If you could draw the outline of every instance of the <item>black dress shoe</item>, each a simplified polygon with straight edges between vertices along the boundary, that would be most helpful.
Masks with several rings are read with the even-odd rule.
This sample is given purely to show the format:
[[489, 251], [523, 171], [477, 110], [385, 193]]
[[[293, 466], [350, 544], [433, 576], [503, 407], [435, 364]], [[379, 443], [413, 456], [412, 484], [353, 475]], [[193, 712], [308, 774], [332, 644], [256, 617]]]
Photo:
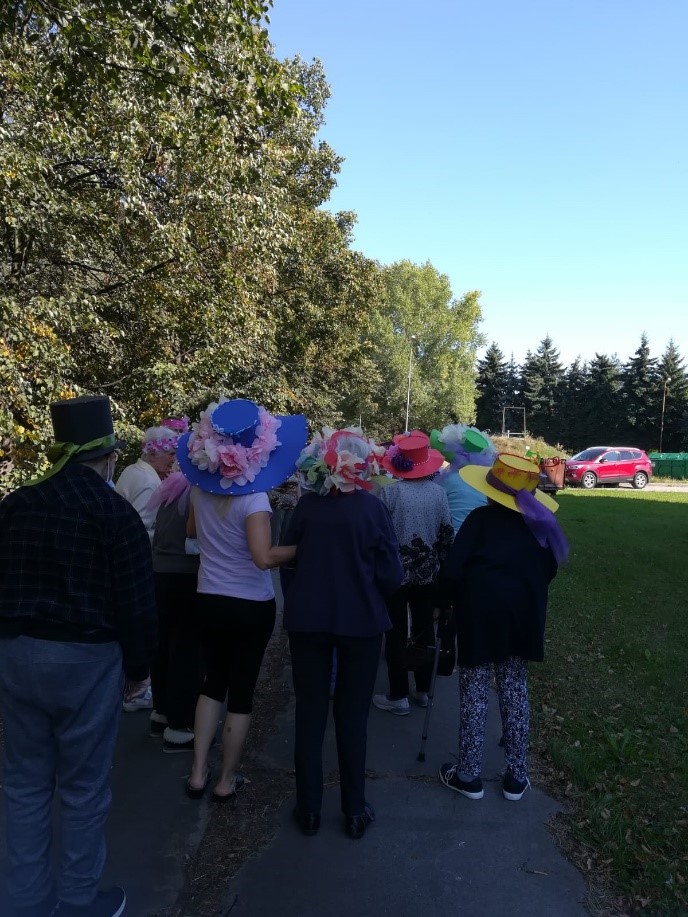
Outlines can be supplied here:
[[375, 814], [372, 806], [366, 804], [364, 813], [356, 816], [348, 816], [346, 819], [345, 828], [347, 835], [353, 839], [360, 839], [364, 836], [367, 826], [375, 820]]
[[320, 813], [302, 813], [295, 809], [294, 813], [294, 817], [297, 822], [302, 833], [306, 836], [314, 836], [318, 832], [320, 825]]

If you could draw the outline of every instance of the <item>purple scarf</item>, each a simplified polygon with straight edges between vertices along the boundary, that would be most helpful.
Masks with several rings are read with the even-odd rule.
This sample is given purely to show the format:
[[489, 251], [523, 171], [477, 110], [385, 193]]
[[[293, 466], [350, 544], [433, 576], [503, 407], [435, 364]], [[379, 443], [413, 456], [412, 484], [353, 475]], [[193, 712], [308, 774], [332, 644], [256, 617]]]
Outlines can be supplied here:
[[554, 513], [537, 500], [534, 494], [524, 489], [517, 490], [505, 484], [489, 471], [486, 477], [486, 482], [497, 490], [515, 498], [517, 508], [521, 513], [528, 527], [541, 547], [549, 547], [552, 551], [558, 564], [565, 563], [569, 553], [569, 543], [555, 517]]
[[461, 468], [469, 464], [478, 465], [483, 467], [492, 466], [495, 460], [495, 452], [490, 450], [484, 453], [469, 452], [459, 445], [455, 451], [448, 467], [441, 472], [440, 478], [444, 478], [456, 472]]

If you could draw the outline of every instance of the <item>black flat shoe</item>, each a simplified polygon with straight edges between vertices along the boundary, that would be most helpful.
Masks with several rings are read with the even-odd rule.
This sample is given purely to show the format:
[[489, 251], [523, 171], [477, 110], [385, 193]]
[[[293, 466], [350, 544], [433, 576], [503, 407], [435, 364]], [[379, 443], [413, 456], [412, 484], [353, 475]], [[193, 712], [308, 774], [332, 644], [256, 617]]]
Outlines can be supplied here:
[[246, 781], [243, 775], [237, 773], [235, 777], [235, 788], [230, 794], [219, 794], [216, 792], [211, 793], [213, 801], [219, 804], [225, 803], [231, 800], [235, 800], [239, 791], [244, 787]]
[[353, 839], [360, 839], [364, 836], [366, 829], [375, 819], [375, 814], [372, 806], [366, 804], [365, 810], [363, 814], [355, 816], [350, 816], [346, 817], [345, 825], [345, 829], [348, 836]]
[[186, 781], [185, 790], [187, 796], [191, 799], [197, 800], [202, 798], [211, 780], [212, 775], [210, 770], [207, 771], [205, 782], [202, 787], [195, 787], [191, 785], [190, 778]]
[[306, 836], [314, 836], [318, 832], [320, 825], [320, 813], [300, 813], [299, 810], [294, 810], [294, 817], [302, 833]]

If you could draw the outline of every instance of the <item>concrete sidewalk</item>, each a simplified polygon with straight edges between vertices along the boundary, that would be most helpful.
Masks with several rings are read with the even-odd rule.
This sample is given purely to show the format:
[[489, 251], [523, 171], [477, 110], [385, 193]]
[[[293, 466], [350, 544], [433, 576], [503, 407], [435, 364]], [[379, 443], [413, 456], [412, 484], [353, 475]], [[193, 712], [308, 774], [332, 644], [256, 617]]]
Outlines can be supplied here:
[[[292, 821], [293, 799], [283, 805], [281, 828], [273, 843], [259, 856], [246, 864], [228, 890], [223, 913], [252, 917], [278, 913], [283, 917], [336, 917], [386, 915], [397, 917], [426, 913], [439, 917], [502, 917], [584, 917], [585, 884], [579, 873], [558, 851], [544, 824], [559, 810], [559, 806], [535, 787], [517, 803], [505, 801], [501, 792], [502, 751], [497, 747], [501, 730], [496, 699], [493, 695], [486, 739], [484, 769], [485, 797], [473, 802], [441, 785], [436, 774], [440, 763], [453, 760], [457, 739], [457, 686], [455, 678], [439, 678], [425, 764], [416, 762], [425, 711], [415, 706], [409, 716], [400, 718], [372, 707], [369, 724], [368, 797], [378, 816], [361, 841], [353, 841], [344, 834], [336, 784], [326, 790], [321, 831], [315, 838], [304, 838]], [[260, 762], [272, 767], [292, 770], [293, 706], [280, 718], [278, 732], [269, 741]], [[331, 722], [325, 747], [325, 770], [336, 781], [336, 753]], [[385, 690], [385, 665], [380, 666], [379, 690]]]
[[[102, 887], [119, 884], [126, 888], [128, 902], [126, 912], [131, 917], [147, 917], [175, 904], [185, 881], [185, 864], [203, 838], [208, 814], [207, 807], [189, 800], [184, 793], [184, 784], [191, 765], [191, 755], [187, 753], [170, 755], [162, 753], [162, 740], [149, 737], [149, 718], [147, 710], [123, 715], [112, 773], [113, 804], [107, 827], [108, 856]], [[0, 917], [14, 917], [13, 910], [7, 898], [4, 808], [0, 793]]]
[[[516, 804], [503, 800], [499, 775], [502, 766], [496, 698], [492, 699], [485, 750], [485, 798], [473, 802], [443, 787], [436, 776], [439, 763], [453, 760], [457, 739], [457, 687], [455, 678], [439, 680], [425, 764], [416, 762], [425, 711], [414, 706], [408, 717], [397, 717], [372, 707], [369, 725], [369, 798], [378, 816], [361, 841], [353, 841], [344, 834], [336, 782], [336, 753], [331, 722], [325, 742], [325, 771], [331, 775], [326, 789], [321, 830], [315, 838], [304, 838], [292, 822], [293, 798], [282, 806], [280, 828], [270, 845], [247, 863], [229, 884], [220, 914], [241, 917], [323, 917], [405, 916], [428, 912], [435, 917], [502, 917], [584, 917], [585, 882], [575, 868], [559, 853], [545, 825], [560, 807], [535, 787]], [[148, 917], [173, 906], [184, 884], [186, 863], [202, 839], [210, 803], [193, 803], [184, 796], [183, 785], [190, 766], [190, 755], [163, 755], [158, 742], [148, 736], [148, 716], [144, 712], [124, 715], [113, 773], [113, 808], [108, 827], [109, 852], [104, 884], [120, 883], [126, 886], [131, 917]], [[292, 774], [293, 705], [278, 718], [277, 730], [259, 756], [258, 764]], [[0, 876], [0, 916], [13, 917]], [[260, 779], [245, 790], [259, 798]], [[4, 824], [0, 830], [0, 859], [4, 859]], [[381, 664], [378, 690], [385, 689], [385, 671]], [[192, 909], [186, 908], [183, 917], [195, 917]]]

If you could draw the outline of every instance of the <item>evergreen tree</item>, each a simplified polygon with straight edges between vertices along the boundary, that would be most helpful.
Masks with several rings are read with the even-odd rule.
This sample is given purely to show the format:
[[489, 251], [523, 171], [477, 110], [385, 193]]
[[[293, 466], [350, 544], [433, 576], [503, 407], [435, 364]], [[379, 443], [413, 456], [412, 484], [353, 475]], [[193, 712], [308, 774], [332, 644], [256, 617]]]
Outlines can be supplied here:
[[565, 372], [561, 392], [560, 423], [560, 438], [563, 445], [577, 452], [585, 448], [586, 444], [584, 433], [584, 411], [586, 391], [589, 380], [589, 372], [587, 364], [577, 357]]
[[617, 357], [596, 353], [594, 359], [590, 361], [586, 380], [581, 392], [581, 407], [579, 416], [580, 428], [580, 438], [577, 444], [582, 448], [597, 445], [614, 445], [619, 436], [619, 432], [623, 425], [623, 369]]
[[522, 430], [523, 425], [523, 416], [521, 411], [509, 410], [515, 407], [519, 408], [523, 407], [521, 368], [516, 362], [512, 352], [506, 367], [506, 380], [505, 403], [506, 412], [503, 411], [500, 417], [500, 424], [504, 423], [504, 429]]
[[556, 442], [560, 437], [561, 422], [558, 412], [564, 371], [560, 359], [560, 355], [548, 334], [540, 343], [534, 354], [528, 353], [522, 369], [524, 403], [526, 408], [528, 429], [534, 434], [542, 437], [551, 442]]
[[507, 403], [513, 405], [522, 405], [521, 368], [516, 362], [512, 352], [510, 359], [507, 364], [507, 388], [506, 395]]
[[[666, 452], [678, 451], [683, 448], [682, 444], [683, 440], [682, 429], [684, 418], [688, 411], [688, 376], [684, 364], [684, 360], [675, 342], [671, 340], [668, 345], [658, 364], [658, 375], [661, 388], [661, 395], [664, 400], [664, 386], [666, 382], [666, 391], [663, 432], [661, 436], [661, 448]], [[661, 409], [660, 404], [660, 432], [662, 424]]]
[[659, 428], [663, 382], [660, 380], [656, 359], [651, 357], [647, 335], [643, 333], [638, 349], [625, 365], [623, 374], [624, 408], [626, 425], [622, 430], [622, 437], [630, 445], [648, 449], [657, 448], [659, 440]]
[[483, 359], [478, 361], [476, 385], [477, 390], [476, 407], [476, 425], [481, 429], [496, 431], [501, 429], [502, 417], [502, 410], [510, 396], [509, 391], [509, 374], [507, 364], [503, 354], [494, 341], [488, 349]]

